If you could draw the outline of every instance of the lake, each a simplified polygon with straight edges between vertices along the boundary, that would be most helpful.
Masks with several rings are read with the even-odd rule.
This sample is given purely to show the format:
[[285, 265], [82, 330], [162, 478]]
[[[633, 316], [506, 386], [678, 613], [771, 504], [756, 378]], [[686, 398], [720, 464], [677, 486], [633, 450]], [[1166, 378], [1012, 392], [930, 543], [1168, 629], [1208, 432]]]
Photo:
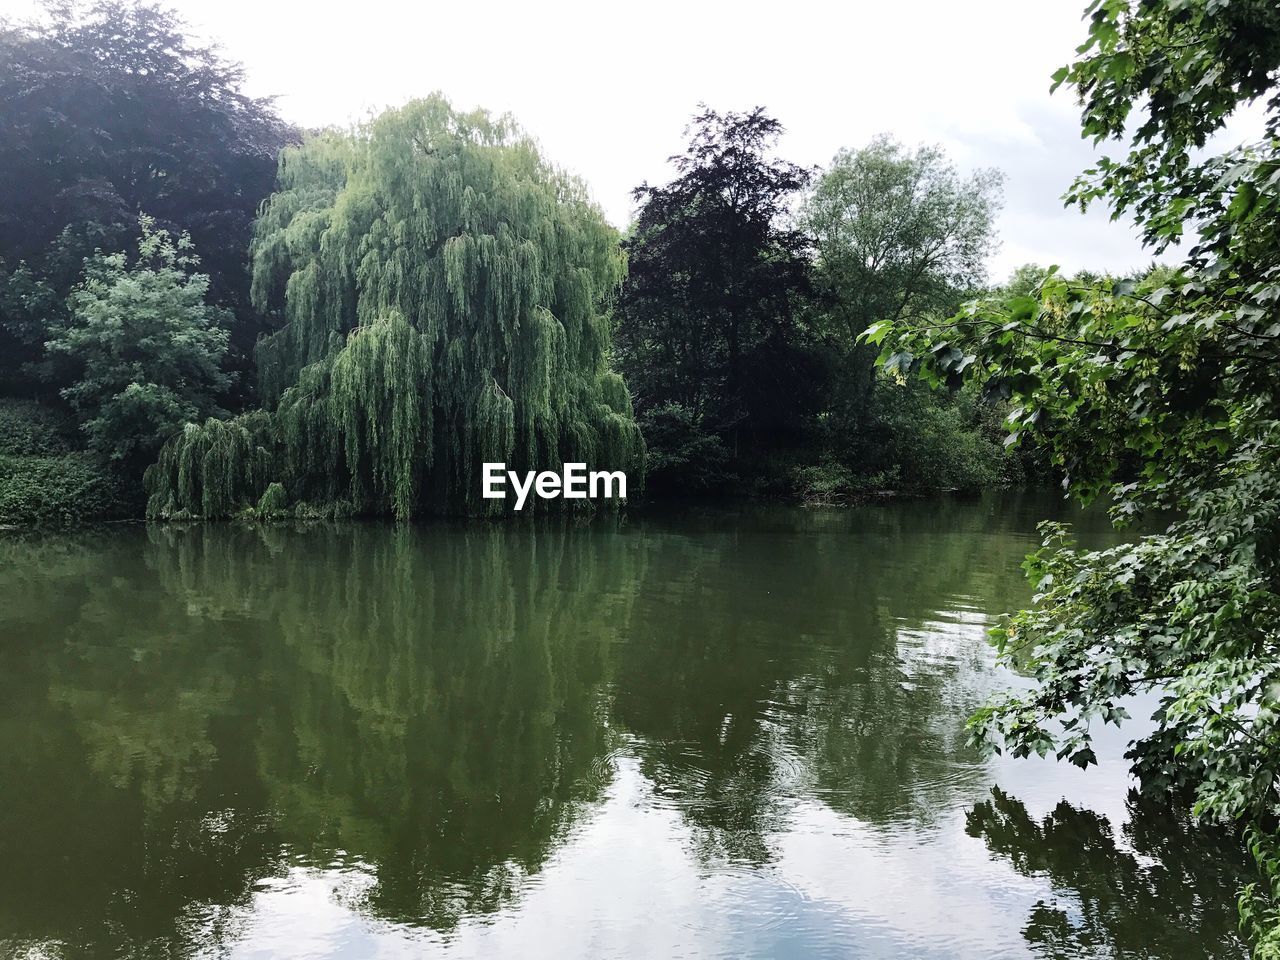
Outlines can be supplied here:
[[[919, 501], [840, 510], [688, 508], [585, 523], [543, 519], [500, 525], [131, 526], [63, 535], [0, 534], [0, 955], [19, 957], [648, 958], [1239, 958], [1234, 892], [1252, 874], [1238, 845], [1129, 800], [1123, 736], [1109, 729], [1088, 772], [1050, 761], [983, 760], [965, 744], [964, 718], [991, 690], [1026, 681], [995, 667], [984, 630], [1030, 597], [1019, 566], [1041, 518], [1077, 516], [1052, 495], [1008, 494], [971, 501]], [[1087, 542], [1113, 537], [1096, 511], [1078, 518]]]

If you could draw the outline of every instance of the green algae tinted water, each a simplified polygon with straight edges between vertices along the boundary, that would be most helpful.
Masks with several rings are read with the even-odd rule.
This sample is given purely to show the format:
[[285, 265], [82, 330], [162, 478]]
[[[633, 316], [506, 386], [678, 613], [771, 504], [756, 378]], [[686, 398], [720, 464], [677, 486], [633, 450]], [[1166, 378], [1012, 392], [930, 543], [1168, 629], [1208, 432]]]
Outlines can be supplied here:
[[[0, 957], [644, 958], [1239, 958], [1233, 894], [1249, 873], [1239, 847], [1130, 801], [1121, 737], [1110, 731], [1090, 772], [1047, 761], [983, 761], [964, 745], [964, 717], [991, 689], [1023, 680], [994, 668], [984, 628], [1028, 597], [1018, 566], [1040, 518], [1065, 514], [1054, 498], [1027, 495], [814, 512], [788, 509], [696, 510], [587, 524], [130, 527], [68, 535], [0, 534]], [[1107, 537], [1097, 516], [1082, 518], [1086, 539]]]

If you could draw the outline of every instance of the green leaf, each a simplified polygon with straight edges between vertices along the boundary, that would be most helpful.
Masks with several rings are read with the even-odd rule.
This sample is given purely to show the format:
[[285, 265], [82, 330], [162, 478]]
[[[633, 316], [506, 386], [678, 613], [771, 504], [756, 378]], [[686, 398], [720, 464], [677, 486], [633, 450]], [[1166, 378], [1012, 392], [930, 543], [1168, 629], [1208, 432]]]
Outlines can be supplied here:
[[1006, 307], [1011, 319], [1015, 321], [1024, 321], [1032, 319], [1038, 314], [1039, 304], [1037, 300], [1029, 296], [1018, 296], [1009, 300]]

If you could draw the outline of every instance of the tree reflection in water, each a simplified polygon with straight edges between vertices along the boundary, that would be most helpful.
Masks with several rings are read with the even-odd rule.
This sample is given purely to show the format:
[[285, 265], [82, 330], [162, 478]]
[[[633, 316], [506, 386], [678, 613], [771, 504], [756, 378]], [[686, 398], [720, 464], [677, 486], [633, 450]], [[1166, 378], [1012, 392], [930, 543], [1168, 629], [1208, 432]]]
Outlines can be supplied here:
[[[953, 829], [990, 783], [984, 764], [964, 746], [963, 717], [994, 682], [982, 624], [1023, 597], [1017, 562], [1045, 505], [1012, 502], [821, 512], [764, 510], [586, 524], [554, 520], [503, 526], [155, 527], [0, 543], [0, 950], [44, 943], [66, 956], [188, 956], [237, 944], [264, 890], [306, 868], [337, 879], [344, 907], [367, 919], [448, 936], [469, 921], [508, 916], [591, 818], [605, 816], [620, 761], [644, 782], [636, 801], [674, 817], [696, 871], [746, 870], [767, 883], [801, 807], [821, 806], [845, 824], [872, 828], [889, 847]], [[1065, 805], [1038, 824], [1014, 801], [999, 795], [968, 814], [968, 831], [1023, 875], [1049, 878], [1059, 902], [1039, 905], [1024, 933], [1041, 956], [1228, 957], [1238, 850], [1145, 814], [1132, 816], [1126, 846], [1116, 847], [1103, 820]], [[856, 911], [798, 899], [788, 908], [810, 911], [838, 941], [860, 925]]]
[[1035, 904], [1023, 934], [1039, 956], [1050, 958], [1114, 957], [1119, 958], [1176, 957], [1190, 959], [1248, 955], [1243, 943], [1234, 935], [1236, 892], [1251, 870], [1240, 844], [1219, 831], [1193, 827], [1188, 818], [1149, 807], [1130, 797], [1129, 816], [1118, 838], [1107, 818], [1062, 801], [1040, 821], [1031, 816], [1022, 802], [993, 787], [991, 799], [977, 803], [967, 817], [966, 832], [983, 840], [993, 854], [1006, 860], [1022, 875], [1046, 877], [1061, 899]]

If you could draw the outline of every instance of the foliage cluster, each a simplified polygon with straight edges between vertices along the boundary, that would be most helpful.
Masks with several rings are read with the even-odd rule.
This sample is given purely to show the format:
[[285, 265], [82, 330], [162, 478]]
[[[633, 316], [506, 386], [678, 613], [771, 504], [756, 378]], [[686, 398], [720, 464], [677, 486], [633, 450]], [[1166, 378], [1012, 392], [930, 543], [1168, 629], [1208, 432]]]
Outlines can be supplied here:
[[619, 305], [618, 357], [635, 394], [649, 449], [653, 492], [696, 492], [730, 485], [776, 491], [776, 463], [793, 463], [781, 490], [810, 502], [851, 499], [867, 490], [977, 489], [998, 484], [1011, 470], [972, 398], [946, 399], [877, 376], [873, 351], [858, 336], [874, 320], [944, 314], [984, 281], [984, 262], [994, 242], [993, 225], [1001, 179], [994, 170], [961, 177], [936, 147], [910, 150], [882, 136], [861, 150], [842, 150], [820, 176], [770, 155], [782, 126], [760, 109], [741, 114], [705, 110], [693, 119], [687, 151], [670, 159], [677, 175], [668, 185], [635, 190], [640, 212], [626, 244], [630, 265]]
[[146, 479], [153, 517], [177, 513], [223, 517], [257, 501], [272, 480], [311, 503], [350, 502], [359, 513], [391, 513], [402, 520], [420, 512], [490, 512], [501, 504], [480, 499], [479, 464], [504, 461], [519, 471], [572, 460], [642, 476], [644, 449], [625, 384], [608, 366], [609, 300], [624, 271], [616, 234], [588, 198], [583, 184], [546, 163], [533, 143], [509, 118], [455, 111], [438, 95], [383, 114], [350, 134], [327, 134], [284, 152], [279, 190], [261, 212], [252, 246], [254, 295], [262, 309], [279, 307], [286, 324], [258, 345], [263, 394], [276, 400], [256, 434], [235, 421], [190, 426], [171, 441]]
[[646, 478], [649, 489], [658, 494], [676, 492], [697, 495], [725, 491], [736, 478], [730, 467], [730, 455], [721, 437], [708, 428], [703, 417], [687, 405], [674, 401], [646, 409], [639, 417], [639, 423], [648, 448]]
[[0, 397], [0, 525], [62, 525], [127, 516], [132, 501], [118, 474], [97, 455], [76, 451], [77, 439], [74, 421], [63, 410], [33, 401]]
[[131, 252], [138, 215], [147, 214], [172, 233], [188, 232], [203, 256], [213, 300], [236, 314], [231, 336], [242, 359], [264, 326], [250, 306], [244, 257], [257, 207], [272, 189], [279, 149], [297, 135], [278, 119], [270, 102], [244, 95], [242, 68], [189, 38], [179, 17], [157, 3], [95, 0], [86, 3], [49, 1], [32, 22], [0, 22], [0, 178], [7, 184], [0, 199], [0, 387], [40, 388], [44, 325], [62, 312], [64, 298], [80, 279], [83, 258], [96, 252]]
[[0, 397], [0, 456], [46, 456], [64, 453], [71, 449], [75, 440], [75, 425], [63, 411], [35, 401]]
[[[876, 324], [869, 334], [892, 372], [919, 371], [934, 382], [963, 374], [1014, 405], [1008, 421], [1012, 441], [1033, 435], [1065, 474], [1067, 488], [1085, 501], [1109, 492], [1119, 523], [1167, 507], [1177, 518], [1162, 531], [1105, 552], [1079, 549], [1060, 526], [1046, 527], [1044, 548], [1027, 562], [1037, 593], [1033, 607], [1014, 616], [995, 636], [1005, 660], [1032, 665], [1036, 686], [992, 702], [973, 719], [977, 741], [1021, 755], [1052, 753], [1084, 767], [1094, 762], [1091, 737], [1097, 725], [1125, 720], [1129, 695], [1149, 689], [1161, 697], [1153, 732], [1134, 741], [1128, 754], [1145, 793], [1169, 799], [1188, 797], [1197, 815], [1238, 825], [1248, 832], [1266, 881], [1243, 892], [1240, 912], [1260, 958], [1280, 957], [1280, 860], [1275, 832], [1280, 818], [1280, 385], [1280, 97], [1280, 11], [1273, 4], [1203, 0], [1131, 3], [1110, 0], [1089, 6], [1089, 34], [1078, 59], [1055, 76], [1078, 93], [1086, 135], [1130, 141], [1127, 156], [1102, 159], [1075, 184], [1067, 198], [1085, 205], [1100, 201], [1133, 218], [1156, 253], [1181, 240], [1181, 265], [1137, 280], [1068, 281], [1051, 271], [1028, 291], [967, 305], [948, 322]], [[1263, 109], [1260, 139], [1223, 152], [1205, 147], [1238, 107], [1257, 101]]]
[[0, 453], [0, 525], [65, 525], [129, 516], [132, 499], [116, 473], [93, 454], [82, 451], [56, 454], [18, 456]]
[[221, 366], [227, 342], [223, 311], [206, 303], [208, 276], [189, 272], [198, 263], [186, 234], [175, 239], [144, 216], [137, 260], [130, 265], [124, 253], [99, 254], [85, 262], [85, 279], [70, 293], [68, 319], [53, 328], [46, 346], [51, 355], [65, 358], [76, 371], [73, 382], [60, 392], [80, 420], [89, 450], [131, 467], [135, 475], [153, 459], [161, 442], [186, 423], [216, 412], [215, 398], [229, 381]]

